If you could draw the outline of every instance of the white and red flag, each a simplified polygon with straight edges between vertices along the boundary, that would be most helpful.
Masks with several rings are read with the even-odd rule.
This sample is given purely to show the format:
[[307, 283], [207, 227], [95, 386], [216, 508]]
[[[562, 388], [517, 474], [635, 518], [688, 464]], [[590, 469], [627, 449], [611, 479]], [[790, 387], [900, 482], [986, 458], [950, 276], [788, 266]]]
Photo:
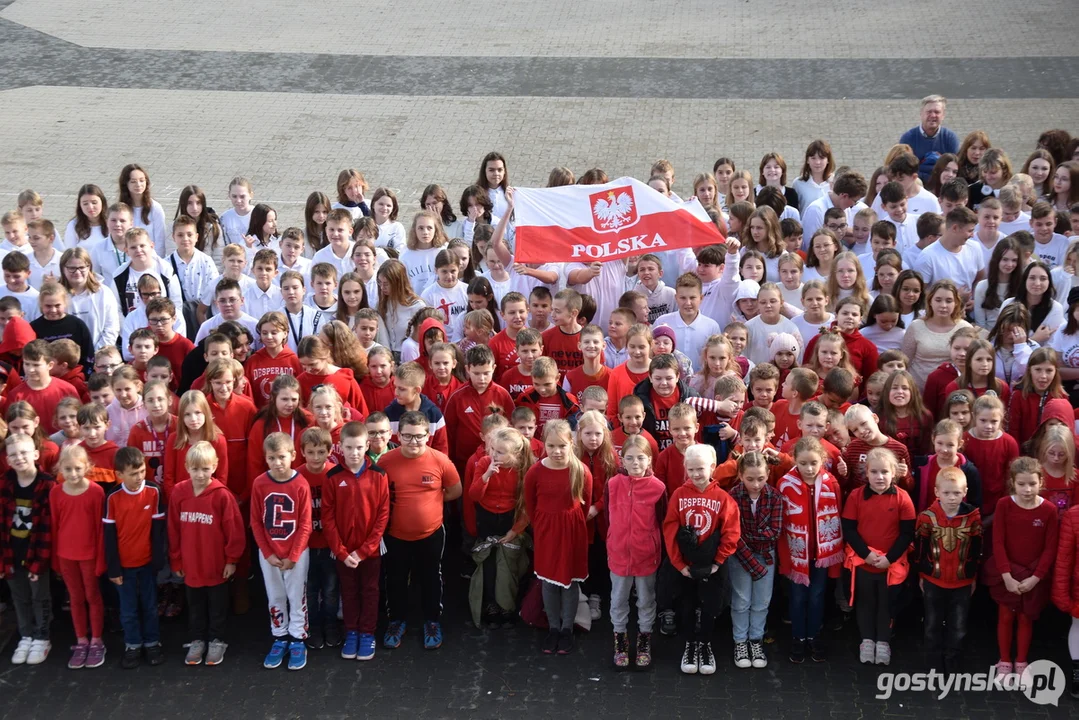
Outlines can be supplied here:
[[604, 185], [572, 185], [553, 188], [515, 188], [514, 195], [516, 235], [515, 261], [524, 263], [605, 261], [648, 253], [721, 243], [724, 239], [697, 200], [681, 203], [667, 198], [644, 183], [632, 178], [624, 177]]

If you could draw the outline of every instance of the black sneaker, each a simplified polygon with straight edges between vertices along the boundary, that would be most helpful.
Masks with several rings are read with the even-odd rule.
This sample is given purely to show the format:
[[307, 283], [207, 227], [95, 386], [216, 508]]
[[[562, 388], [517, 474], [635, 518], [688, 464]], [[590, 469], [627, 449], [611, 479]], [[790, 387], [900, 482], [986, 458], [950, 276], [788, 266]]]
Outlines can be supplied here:
[[685, 649], [681, 661], [680, 668], [683, 673], [688, 674], [697, 674], [699, 669], [698, 658], [698, 643], [690, 641], [685, 643]]
[[716, 663], [710, 642], [702, 642], [698, 644], [698, 661], [699, 673], [703, 675], [710, 675], [716, 673]]
[[337, 647], [341, 645], [343, 641], [343, 637], [340, 631], [336, 620], [331, 619], [325, 627], [323, 632], [325, 645], [327, 647]]
[[121, 668], [126, 669], [135, 669], [140, 665], [141, 657], [141, 648], [135, 647], [126, 647], [121, 662]]
[[813, 662], [820, 663], [826, 661], [826, 652], [823, 642], [817, 638], [810, 638], [808, 642], [809, 646], [810, 656]]
[[557, 644], [557, 654], [562, 655], [567, 655], [572, 653], [575, 646], [574, 633], [572, 629], [561, 630]]
[[800, 664], [804, 662], [806, 654], [806, 644], [805, 640], [794, 639], [792, 643], [789, 654], [789, 661], [796, 664]]
[[158, 666], [165, 662], [165, 655], [161, 644], [156, 644], [145, 648], [146, 656], [151, 666]]
[[674, 610], [665, 610], [660, 613], [660, 633], [666, 636], [673, 636], [677, 633], [676, 616]]
[[304, 641], [304, 644], [311, 650], [320, 650], [326, 645], [322, 628], [316, 625], [312, 625], [309, 629], [308, 636]]
[[542, 652], [548, 655], [555, 654], [558, 648], [559, 640], [559, 634], [558, 630], [550, 629], [542, 645]]
[[1069, 692], [1073, 698], [1079, 699], [1079, 662], [1073, 662], [1072, 666], [1071, 683], [1070, 681]]

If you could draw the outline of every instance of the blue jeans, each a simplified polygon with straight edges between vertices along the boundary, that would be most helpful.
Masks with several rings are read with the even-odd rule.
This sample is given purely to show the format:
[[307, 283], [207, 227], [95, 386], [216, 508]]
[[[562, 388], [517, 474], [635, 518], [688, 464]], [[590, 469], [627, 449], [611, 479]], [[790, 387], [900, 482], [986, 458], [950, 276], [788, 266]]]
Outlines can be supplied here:
[[339, 588], [336, 561], [328, 548], [309, 548], [309, 560], [307, 584], [307, 601], [310, 626], [320, 628], [336, 623], [339, 600]]
[[[766, 565], [767, 574], [755, 581], [735, 556], [726, 562], [731, 586], [731, 612], [734, 642], [759, 641], [763, 640], [768, 610], [772, 595], [776, 568], [774, 564]], [[756, 559], [764, 565], [764, 561], [761, 556], [755, 555]]]
[[126, 648], [148, 647], [160, 644], [159, 621], [157, 611], [157, 594], [156, 573], [149, 564], [135, 568], [124, 568], [122, 576], [123, 581], [121, 585], [115, 586], [119, 596], [121, 621]]
[[828, 575], [828, 568], [821, 568], [811, 565], [809, 571], [810, 582], [808, 586], [794, 582], [790, 582], [790, 599], [789, 606], [792, 629], [792, 636], [796, 641], [819, 637], [822, 626]]

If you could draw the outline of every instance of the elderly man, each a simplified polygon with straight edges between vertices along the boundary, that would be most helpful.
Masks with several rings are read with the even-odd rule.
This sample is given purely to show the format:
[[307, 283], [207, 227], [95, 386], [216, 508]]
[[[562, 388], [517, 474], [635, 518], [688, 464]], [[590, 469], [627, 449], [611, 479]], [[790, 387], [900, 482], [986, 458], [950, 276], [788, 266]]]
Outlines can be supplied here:
[[947, 99], [939, 95], [929, 95], [921, 101], [921, 121], [919, 125], [909, 130], [902, 135], [898, 142], [908, 144], [920, 161], [919, 176], [923, 182], [928, 179], [938, 158], [944, 153], [957, 153], [960, 145], [959, 137], [952, 131], [943, 126]]

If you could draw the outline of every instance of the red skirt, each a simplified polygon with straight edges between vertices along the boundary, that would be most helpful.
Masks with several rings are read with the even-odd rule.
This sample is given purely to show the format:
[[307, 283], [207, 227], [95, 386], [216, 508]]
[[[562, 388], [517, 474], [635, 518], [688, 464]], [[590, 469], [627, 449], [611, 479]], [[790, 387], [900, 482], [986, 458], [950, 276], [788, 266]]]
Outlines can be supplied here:
[[571, 509], [560, 512], [536, 511], [536, 515], [531, 520], [534, 542], [534, 573], [542, 580], [567, 588], [575, 581], [584, 581], [588, 576], [588, 536], [583, 506], [576, 505]]

